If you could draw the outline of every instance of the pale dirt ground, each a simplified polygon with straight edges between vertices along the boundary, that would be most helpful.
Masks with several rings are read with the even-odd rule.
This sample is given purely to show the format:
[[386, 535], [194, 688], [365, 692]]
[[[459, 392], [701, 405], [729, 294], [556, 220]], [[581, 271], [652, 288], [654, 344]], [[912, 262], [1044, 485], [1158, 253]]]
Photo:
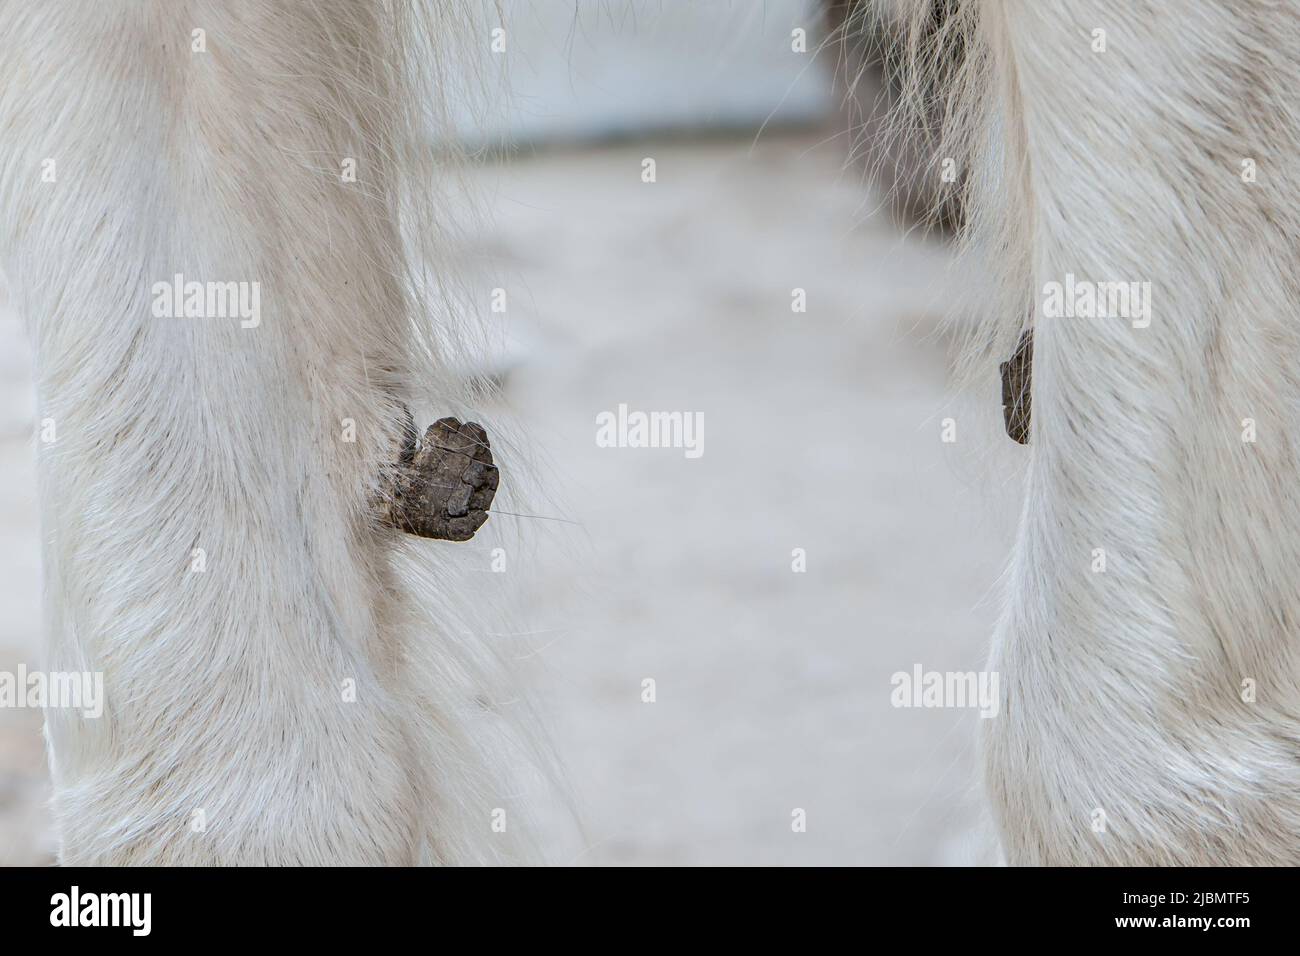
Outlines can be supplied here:
[[[990, 594], [1009, 544], [1016, 494], [978, 490], [968, 444], [941, 445], [938, 421], [951, 414], [969, 429], [965, 407], [948, 401], [947, 341], [936, 332], [951, 257], [943, 245], [904, 239], [885, 214], [875, 215], [858, 173], [841, 173], [842, 147], [806, 136], [735, 140], [688, 144], [643, 143], [573, 155], [552, 155], [482, 174], [496, 198], [497, 220], [479, 252], [497, 262], [497, 283], [512, 290], [508, 322], [529, 355], [508, 379], [508, 400], [554, 469], [561, 514], [582, 521], [580, 531], [563, 526], [522, 569], [533, 595], [521, 614], [549, 671], [538, 690], [554, 709], [559, 742], [588, 826], [587, 863], [955, 863], [990, 859], [979, 833], [972, 750], [977, 719], [971, 712], [900, 710], [889, 706], [890, 677], [896, 670], [981, 668], [995, 606]], [[622, 402], [634, 409], [704, 412], [704, 455], [689, 461], [677, 450], [596, 448], [594, 416]], [[644, 156], [657, 159], [657, 183], [639, 182]], [[808, 313], [790, 312], [794, 287], [807, 289]], [[657, 680], [657, 703], [640, 702], [641, 680]], [[791, 833], [791, 810], [807, 810], [807, 833]], [[791, 572], [791, 549], [807, 552], [807, 573]], [[1013, 454], [998, 425], [992, 454]], [[995, 398], [980, 413], [1000, 422]]]
[[[957, 456], [962, 447], [939, 443], [939, 419], [964, 412], [948, 398], [947, 343], [936, 331], [949, 252], [939, 244], [904, 239], [840, 163], [841, 150], [812, 138], [770, 135], [750, 153], [751, 140], [655, 143], [538, 156], [473, 172], [496, 218], [469, 252], [508, 293], [512, 361], [503, 407], [489, 410], [489, 421], [518, 425], [536, 447], [550, 497], [539, 513], [570, 518], [579, 525], [496, 517], [502, 531], [527, 539], [508, 566], [522, 592], [516, 616], [530, 643], [530, 691], [550, 720], [587, 832], [581, 848], [550, 840], [556, 861], [588, 864], [811, 863], [945, 864], [982, 860], [973, 754], [974, 711], [893, 709], [889, 676], [916, 663], [941, 671], [982, 667], [994, 607], [989, 595], [1008, 545], [1015, 492], [984, 493]], [[0, 670], [37, 661], [39, 575], [28, 357], [15, 324], [0, 321], [0, 598]], [[39, 717], [27, 711], [0, 711], [0, 864], [48, 858]], [[703, 412], [704, 456], [691, 461], [675, 450], [596, 448], [594, 416], [623, 402], [635, 409]], [[658, 183], [639, 182], [643, 156], [657, 158]], [[793, 287], [807, 289], [808, 313], [790, 312]], [[791, 572], [791, 549], [806, 549], [807, 573]], [[790, 832], [793, 808], [807, 811], [807, 833]], [[641, 681], [657, 681], [657, 703], [641, 703]]]

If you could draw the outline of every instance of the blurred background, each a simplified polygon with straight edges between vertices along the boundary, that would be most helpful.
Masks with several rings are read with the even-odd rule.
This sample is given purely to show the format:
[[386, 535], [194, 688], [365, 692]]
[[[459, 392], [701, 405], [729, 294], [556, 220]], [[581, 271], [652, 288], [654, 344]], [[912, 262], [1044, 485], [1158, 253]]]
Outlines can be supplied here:
[[[492, 352], [486, 371], [504, 386], [485, 419], [527, 436], [547, 493], [539, 518], [496, 515], [465, 552], [487, 572], [503, 547], [527, 690], [547, 719], [585, 831], [577, 844], [558, 826], [542, 840], [556, 864], [962, 864], [994, 861], [978, 798], [974, 710], [892, 708], [890, 675], [903, 670], [980, 670], [995, 610], [991, 595], [1009, 546], [1018, 495], [1013, 482], [987, 481], [987, 458], [1015, 455], [1000, 429], [995, 381], [977, 402], [954, 397], [947, 326], [962, 283], [943, 229], [925, 229], [915, 210], [938, 202], [916, 157], [891, 154], [875, 177], [862, 157], [879, 154], [878, 121], [891, 89], [861, 43], [835, 39], [853, 5], [822, 0], [504, 0], [499, 11], [484, 3], [482, 94], [454, 120], [473, 158], [465, 174], [479, 211], [453, 259], [475, 275]], [[0, 670], [39, 666], [39, 566], [30, 357], [17, 320], [0, 312]], [[39, 713], [0, 709], [0, 865], [51, 861]], [[703, 456], [689, 460], [680, 449], [598, 448], [595, 416], [618, 407], [703, 414]], [[956, 419], [958, 442], [941, 442], [943, 419]], [[806, 832], [791, 829], [794, 809], [806, 812]], [[504, 312], [490, 307], [495, 288], [506, 290]], [[643, 703], [644, 680], [655, 680], [655, 702]], [[642, 181], [645, 159], [654, 159], [654, 182]], [[871, 37], [888, 47], [888, 30], [873, 26]], [[505, 50], [489, 49], [498, 26]], [[800, 548], [807, 570], [792, 570]]]

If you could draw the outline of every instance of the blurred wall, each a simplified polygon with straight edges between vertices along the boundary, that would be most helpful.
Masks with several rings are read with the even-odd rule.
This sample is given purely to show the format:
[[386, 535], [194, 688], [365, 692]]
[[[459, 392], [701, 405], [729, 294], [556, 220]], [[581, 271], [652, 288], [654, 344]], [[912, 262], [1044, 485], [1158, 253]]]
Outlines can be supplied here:
[[[635, 3], [624, 0], [574, 0], [568, 3], [503, 0], [501, 18], [489, 12], [476, 29], [490, 53], [478, 61], [482, 46], [473, 53], [487, 93], [462, 96], [455, 120], [460, 135], [472, 144], [514, 145], [619, 137], [662, 130], [753, 129], [765, 123], [797, 123], [827, 117], [832, 107], [828, 70], [811, 65], [821, 32], [821, 4], [815, 0], [657, 0]], [[506, 55], [491, 54], [492, 29], [505, 29]], [[792, 31], [805, 30], [807, 54], [792, 53]]]

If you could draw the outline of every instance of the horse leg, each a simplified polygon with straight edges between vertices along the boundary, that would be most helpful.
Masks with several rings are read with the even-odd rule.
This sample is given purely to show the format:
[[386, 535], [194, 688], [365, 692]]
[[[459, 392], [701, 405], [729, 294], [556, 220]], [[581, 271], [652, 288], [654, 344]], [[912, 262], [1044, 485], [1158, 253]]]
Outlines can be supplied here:
[[[0, 43], [0, 249], [16, 308], [27, 320], [36, 349], [40, 415], [55, 431], [39, 455], [50, 670], [103, 673], [105, 708], [99, 719], [53, 709], [46, 718], [64, 863], [371, 864], [456, 859], [466, 842], [433, 817], [435, 782], [422, 749], [430, 734], [405, 674], [410, 650], [400, 628], [407, 611], [391, 567], [401, 534], [374, 515], [384, 467], [403, 445], [402, 400], [418, 366], [393, 186], [404, 133], [400, 10], [346, 0], [303, 3], [144, 0], [136, 3], [3, 3]], [[437, 765], [446, 777], [457, 773], [450, 756]]]
[[[976, 179], [977, 228], [1001, 227], [1001, 254], [1019, 258], [1003, 271], [1029, 278], [1012, 296], [1034, 300], [1033, 419], [1025, 507], [992, 665], [1003, 677], [1000, 717], [985, 723], [988, 778], [1008, 857], [1019, 863], [1227, 864], [1300, 862], [1300, 495], [1300, 450], [1290, 426], [1300, 400], [1295, 236], [1300, 235], [1300, 174], [1290, 159], [1300, 147], [1300, 11], [1295, 4], [1133, 4], [1124, 0], [1005, 0], [981, 5], [975, 34], [988, 72], [980, 92], [993, 100], [985, 130], [1001, 177]], [[1149, 283], [1148, 305], [1117, 316], [1062, 315], [1046, 304], [1068, 277], [1090, 283]]]

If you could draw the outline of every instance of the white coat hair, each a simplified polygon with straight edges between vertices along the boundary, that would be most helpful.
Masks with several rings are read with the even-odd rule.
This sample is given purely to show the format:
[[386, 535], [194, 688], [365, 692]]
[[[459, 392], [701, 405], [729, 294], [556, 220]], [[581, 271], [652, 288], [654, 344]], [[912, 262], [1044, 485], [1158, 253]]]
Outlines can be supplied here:
[[[1032, 427], [1024, 505], [989, 667], [1001, 673], [1001, 714], [982, 724], [986, 781], [1008, 861], [1026, 864], [1297, 864], [1300, 860], [1300, 448], [1291, 431], [1300, 402], [1297, 241], [1300, 232], [1300, 6], [1294, 2], [1136, 2], [1129, 0], [909, 0], [887, 5], [887, 13], [911, 24], [910, 90], [940, 92], [946, 122], [930, 145], [936, 166], [949, 156], [963, 169], [968, 247], [994, 275], [993, 291], [980, 291], [988, 311], [967, 360], [991, 379], [1026, 324], [1034, 328]], [[1044, 314], [1045, 291], [1071, 275], [1093, 282], [1151, 282], [1151, 322]]]
[[[106, 701], [100, 720], [51, 709], [46, 724], [62, 862], [73, 864], [379, 864], [492, 862], [528, 858], [519, 776], [531, 777], [537, 748], [506, 711], [518, 710], [467, 591], [466, 545], [412, 540], [378, 522], [375, 502], [400, 443], [404, 403], [425, 423], [476, 400], [448, 366], [463, 324], [427, 251], [442, 244], [448, 226], [426, 200], [446, 171], [430, 168], [428, 134], [446, 72], [440, 60], [459, 16], [444, 3], [238, 0], [145, 0], [130, 3], [6, 0], [0, 13], [0, 264], [36, 347], [39, 417], [56, 429], [39, 454], [49, 669], [103, 673]], [[196, 281], [259, 284], [259, 320], [159, 316], [152, 289], [179, 274]]]

